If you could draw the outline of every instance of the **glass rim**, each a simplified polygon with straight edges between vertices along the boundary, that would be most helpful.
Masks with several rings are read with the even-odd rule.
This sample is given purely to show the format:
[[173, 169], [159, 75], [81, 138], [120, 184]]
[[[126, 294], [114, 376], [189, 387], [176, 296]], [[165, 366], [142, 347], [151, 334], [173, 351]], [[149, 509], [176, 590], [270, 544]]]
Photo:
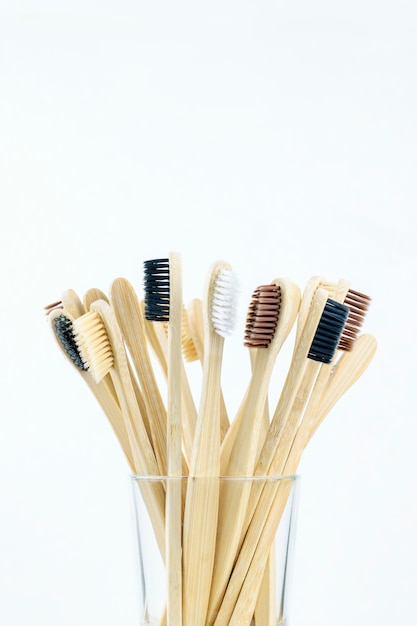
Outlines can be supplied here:
[[287, 480], [299, 481], [301, 477], [300, 474], [295, 473], [293, 474], [282, 474], [260, 475], [251, 475], [233, 476], [229, 475], [209, 476], [195, 476], [187, 475], [178, 476], [158, 475], [136, 474], [130, 474], [129, 477], [131, 481], [147, 481], [151, 482], [162, 481], [171, 481], [195, 479], [217, 479], [223, 481], [261, 482], [270, 481], [268, 482], [277, 481], [275, 482]]

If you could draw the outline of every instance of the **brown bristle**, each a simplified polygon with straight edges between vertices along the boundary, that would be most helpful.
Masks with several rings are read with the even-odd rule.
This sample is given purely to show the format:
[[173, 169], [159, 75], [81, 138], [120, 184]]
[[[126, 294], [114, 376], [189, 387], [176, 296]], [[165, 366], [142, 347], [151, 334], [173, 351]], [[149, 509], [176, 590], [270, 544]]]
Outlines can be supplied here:
[[251, 302], [248, 308], [248, 312], [246, 322], [244, 345], [251, 348], [267, 348], [274, 336], [278, 321], [281, 303], [281, 291], [280, 287], [274, 284], [259, 286], [253, 293]]
[[351, 351], [362, 327], [365, 317], [370, 305], [371, 298], [359, 292], [349, 289], [343, 304], [349, 307], [349, 312], [345, 326], [339, 342], [338, 349], [345, 351]]
[[45, 306], [44, 308], [46, 316], [47, 315], [48, 315], [54, 310], [64, 309], [63, 308], [63, 304], [61, 300], [54, 302]]

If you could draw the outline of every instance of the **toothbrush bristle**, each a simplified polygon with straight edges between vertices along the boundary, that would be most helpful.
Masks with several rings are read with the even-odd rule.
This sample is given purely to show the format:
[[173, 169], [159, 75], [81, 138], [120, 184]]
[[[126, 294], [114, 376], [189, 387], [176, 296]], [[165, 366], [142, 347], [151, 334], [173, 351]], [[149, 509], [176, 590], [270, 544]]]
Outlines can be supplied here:
[[191, 333], [187, 309], [183, 306], [182, 315], [182, 350], [184, 358], [187, 362], [193, 362], [198, 360], [198, 355], [196, 347]]
[[253, 292], [252, 299], [248, 309], [245, 332], [244, 345], [251, 348], [267, 348], [274, 336], [278, 322], [281, 304], [281, 288], [274, 284], [260, 286]]
[[340, 338], [347, 320], [349, 309], [346, 305], [339, 303], [329, 298], [326, 303], [308, 354], [308, 358], [327, 364], [331, 362], [338, 346]]
[[74, 328], [74, 336], [82, 361], [89, 370], [96, 383], [100, 382], [113, 366], [114, 362], [113, 353], [107, 333], [102, 321], [98, 314], [94, 311], [90, 311], [76, 319], [73, 324]]
[[56, 335], [62, 346], [65, 352], [73, 363], [82, 371], [88, 371], [88, 366], [83, 361], [74, 336], [73, 322], [65, 314], [61, 314], [53, 318], [53, 321]]
[[63, 309], [63, 304], [61, 300], [59, 300], [49, 304], [44, 307], [45, 313], [48, 316], [51, 312], [55, 310], [59, 310]]
[[170, 298], [170, 283], [169, 262], [168, 258], [148, 260], [144, 262], [144, 282], [145, 318], [150, 321], [169, 322]]
[[359, 292], [349, 289], [345, 298], [344, 303], [349, 309], [349, 312], [346, 323], [339, 342], [338, 349], [345, 351], [351, 351], [358, 337], [371, 301], [370, 297]]
[[214, 329], [220, 336], [225, 337], [231, 335], [235, 327], [236, 319], [237, 300], [238, 288], [237, 279], [233, 271], [227, 268], [221, 268], [217, 274], [213, 284], [211, 304], [211, 320]]

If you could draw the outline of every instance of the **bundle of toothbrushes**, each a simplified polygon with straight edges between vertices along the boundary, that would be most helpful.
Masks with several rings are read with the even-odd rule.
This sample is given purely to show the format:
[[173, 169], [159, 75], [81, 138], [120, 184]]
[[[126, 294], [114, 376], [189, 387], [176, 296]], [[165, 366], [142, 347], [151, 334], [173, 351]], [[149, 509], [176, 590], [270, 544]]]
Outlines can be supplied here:
[[[275, 278], [255, 288], [247, 306], [246, 325], [242, 332], [242, 357], [250, 358], [251, 374], [241, 393], [242, 400], [235, 415], [230, 415], [222, 390], [223, 349], [235, 327], [240, 298], [235, 273], [227, 261], [214, 262], [204, 278], [200, 295], [187, 304], [183, 302], [181, 256], [171, 252], [168, 257], [146, 261], [139, 291], [125, 278], [114, 279], [107, 293], [92, 287], [81, 298], [71, 288], [62, 293], [60, 299], [45, 308], [51, 328], [61, 350], [95, 395], [113, 429], [131, 471], [134, 475], [169, 478], [165, 483], [155, 483], [143, 493], [157, 542], [168, 571], [167, 606], [159, 621], [170, 626], [243, 625], [268, 626], [254, 619], [262, 585], [261, 564], [266, 562], [287, 495], [286, 489], [271, 491], [256, 483], [225, 481], [220, 488], [218, 478], [294, 476], [307, 444], [341, 396], [360, 378], [375, 354], [376, 339], [361, 331], [371, 298], [353, 289], [344, 278], [334, 283], [313, 275], [302, 290], [288, 278]], [[268, 398], [275, 365], [285, 341], [293, 341], [291, 361], [274, 409], [269, 406]], [[190, 362], [199, 360], [202, 367], [201, 389], [192, 391], [186, 372]]]

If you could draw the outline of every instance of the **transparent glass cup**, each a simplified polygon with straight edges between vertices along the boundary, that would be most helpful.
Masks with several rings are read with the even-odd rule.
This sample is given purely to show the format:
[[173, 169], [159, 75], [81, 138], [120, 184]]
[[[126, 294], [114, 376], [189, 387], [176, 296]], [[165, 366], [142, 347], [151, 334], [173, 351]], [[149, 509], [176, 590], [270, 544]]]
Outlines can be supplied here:
[[[215, 549], [210, 547], [209, 553], [213, 552], [212, 561], [206, 567], [206, 558], [198, 558], [201, 553], [197, 550], [196, 563], [191, 561], [193, 576], [186, 578], [186, 552], [181, 545], [182, 563], [182, 587], [177, 591], [183, 610], [170, 626], [290, 626], [289, 612], [299, 485], [298, 475], [261, 477], [179, 478], [135, 475], [130, 478], [132, 499], [133, 531], [137, 554], [136, 562], [138, 574], [140, 626], [163, 626], [168, 623], [167, 612], [170, 578], [166, 564], [167, 545], [171, 540], [169, 526], [165, 524], [165, 497], [168, 490], [182, 494], [182, 540], [186, 545], [191, 536], [193, 549], [206, 535], [211, 537], [210, 545], [218, 545], [219, 535], [227, 527], [231, 538], [226, 545], [231, 548], [232, 560], [227, 567]], [[193, 489], [216, 495], [215, 528], [204, 522], [208, 519], [214, 520], [209, 507], [196, 517], [196, 526], [188, 519], [188, 524], [184, 522], [185, 501]], [[198, 619], [191, 620], [185, 609], [190, 604], [196, 605]], [[197, 581], [201, 576], [205, 587], [198, 587]], [[207, 596], [202, 602], [202, 607], [198, 605], [201, 595]], [[198, 588], [206, 590], [203, 595], [196, 592]], [[193, 591], [194, 577], [196, 586]], [[221, 562], [223, 567], [216, 567]]]

